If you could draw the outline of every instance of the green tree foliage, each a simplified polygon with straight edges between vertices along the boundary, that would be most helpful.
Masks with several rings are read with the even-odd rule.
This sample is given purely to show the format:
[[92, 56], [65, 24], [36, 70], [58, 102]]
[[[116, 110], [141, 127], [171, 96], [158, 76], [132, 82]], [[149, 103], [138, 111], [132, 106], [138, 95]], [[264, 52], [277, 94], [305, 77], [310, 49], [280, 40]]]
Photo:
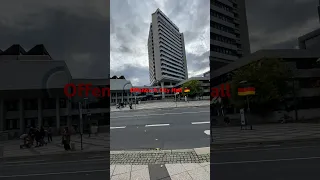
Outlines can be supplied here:
[[288, 81], [292, 76], [292, 73], [288, 67], [279, 59], [262, 59], [261, 61], [256, 61], [241, 68], [234, 72], [232, 79], [231, 86], [232, 95], [231, 101], [237, 108], [244, 107], [246, 102], [245, 99], [247, 97], [242, 97], [237, 95], [238, 88], [241, 81], [246, 81], [256, 89], [256, 95], [250, 96], [249, 97], [250, 106], [251, 110], [262, 113], [273, 109], [276, 105], [284, 103], [284, 97], [287, 93], [291, 91]]
[[[203, 87], [202, 89], [200, 81], [196, 80], [192, 80], [187, 82], [182, 85], [182, 94], [183, 96], [188, 95], [190, 97], [201, 96], [203, 93]], [[184, 91], [186, 88], [190, 89], [190, 92], [184, 93]]]

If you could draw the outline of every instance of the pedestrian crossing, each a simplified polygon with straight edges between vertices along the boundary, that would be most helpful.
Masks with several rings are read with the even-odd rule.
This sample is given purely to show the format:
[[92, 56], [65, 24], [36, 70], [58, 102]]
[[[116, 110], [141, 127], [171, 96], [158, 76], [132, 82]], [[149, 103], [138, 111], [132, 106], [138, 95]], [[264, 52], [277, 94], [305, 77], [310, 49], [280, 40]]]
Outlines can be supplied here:
[[141, 180], [162, 179], [166, 179], [170, 177], [171, 180], [210, 180], [210, 163], [208, 162], [206, 163], [195, 163], [177, 164], [173, 164], [159, 165], [158, 169], [155, 169], [155, 165], [110, 165], [110, 180]]

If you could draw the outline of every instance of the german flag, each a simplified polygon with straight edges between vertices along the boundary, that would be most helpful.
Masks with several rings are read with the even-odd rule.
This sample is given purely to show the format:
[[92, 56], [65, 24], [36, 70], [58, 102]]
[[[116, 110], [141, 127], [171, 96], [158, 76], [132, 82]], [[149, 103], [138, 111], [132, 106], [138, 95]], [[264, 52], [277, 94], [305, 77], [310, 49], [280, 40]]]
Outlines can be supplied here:
[[255, 95], [255, 88], [253, 87], [241, 87], [243, 88], [238, 88], [238, 95], [240, 96]]
[[190, 89], [187, 88], [185, 89], [184, 90], [185, 93], [190, 92]]

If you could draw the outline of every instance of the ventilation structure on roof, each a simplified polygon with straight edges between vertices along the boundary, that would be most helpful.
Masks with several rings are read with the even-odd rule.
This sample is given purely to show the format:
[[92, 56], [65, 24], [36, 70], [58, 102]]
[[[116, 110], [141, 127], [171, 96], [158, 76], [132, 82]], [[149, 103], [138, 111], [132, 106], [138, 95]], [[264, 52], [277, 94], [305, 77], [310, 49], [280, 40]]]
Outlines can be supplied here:
[[3, 51], [1, 55], [25, 55], [26, 53], [26, 52], [19, 44], [15, 44], [13, 45], [7, 49]]

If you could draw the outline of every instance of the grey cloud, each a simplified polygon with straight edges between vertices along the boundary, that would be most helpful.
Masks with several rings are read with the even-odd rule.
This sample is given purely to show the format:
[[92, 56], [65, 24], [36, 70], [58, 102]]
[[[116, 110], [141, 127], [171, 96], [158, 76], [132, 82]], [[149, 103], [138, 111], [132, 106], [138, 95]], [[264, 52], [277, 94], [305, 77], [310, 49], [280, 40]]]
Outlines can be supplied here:
[[[309, 20], [317, 18], [317, 10], [318, 0], [288, 0], [284, 1], [274, 0], [270, 0], [266, 1], [262, 0], [246, 0], [247, 10], [247, 14], [250, 37], [251, 44], [251, 48], [253, 51], [257, 50], [261, 48], [294, 48], [297, 44], [297, 38], [301, 35], [304, 33], [308, 33], [307, 29], [312, 29], [317, 26], [312, 24], [306, 24]], [[281, 34], [285, 37], [293, 37], [290, 39], [288, 39], [283, 42], [274, 43], [274, 38], [281, 38]], [[280, 37], [274, 37], [275, 34], [280, 35]], [[297, 34], [297, 32], [302, 33], [302, 34]], [[309, 25], [311, 27], [305, 27]]]
[[192, 71], [205, 69], [205, 68], [209, 67], [209, 59], [210, 51], [208, 51], [200, 55], [192, 54], [193, 53], [188, 53], [186, 54], [188, 61], [188, 68], [189, 72], [191, 69]]
[[[49, 8], [46, 6], [40, 6], [40, 4], [36, 11], [32, 11], [28, 12], [25, 18], [21, 18], [16, 22], [19, 27], [33, 27], [29, 28], [19, 29], [14, 26], [10, 26], [0, 21], [0, 27], [1, 31], [0, 36], [0, 48], [6, 48], [13, 44], [17, 43], [20, 44], [27, 49], [36, 44], [44, 44], [47, 49], [54, 59], [61, 60], [65, 60], [70, 67], [73, 76], [81, 78], [104, 78], [108, 77], [110, 65], [109, 64], [109, 44], [110, 40], [109, 31], [109, 20], [94, 9], [88, 8], [80, 15], [76, 13], [70, 12], [63, 8]], [[70, 8], [75, 8], [71, 4]], [[4, 6], [7, 4], [3, 4], [0, 6]]]
[[[123, 75], [126, 79], [131, 81], [135, 86], [149, 85], [149, 70], [148, 68], [138, 67], [128, 64], [127, 64], [123, 66], [123, 70], [119, 70], [119, 71], [111, 69], [111, 76], [116, 75], [116, 76], [120, 76]], [[136, 83], [134, 79], [139, 79], [138, 83], [137, 81]]]

